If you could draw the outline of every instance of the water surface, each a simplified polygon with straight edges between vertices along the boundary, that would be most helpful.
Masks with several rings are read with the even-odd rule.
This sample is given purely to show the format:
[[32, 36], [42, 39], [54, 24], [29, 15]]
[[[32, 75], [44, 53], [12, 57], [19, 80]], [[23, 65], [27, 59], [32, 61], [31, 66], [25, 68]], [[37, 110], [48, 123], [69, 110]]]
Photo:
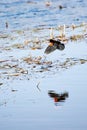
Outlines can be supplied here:
[[[37, 130], [83, 130], [87, 130], [87, 93], [86, 95], [87, 87], [86, 89], [87, 83], [87, 39], [85, 38], [81, 40], [73, 41], [74, 42], [69, 41], [65, 46], [64, 51], [56, 51], [48, 55], [45, 55], [44, 52], [48, 44], [46, 43], [49, 38], [49, 27], [57, 28], [57, 26], [65, 24], [70, 25], [73, 23], [77, 25], [81, 24], [83, 22], [87, 22], [87, 4], [86, 0], [71, 0], [67, 1], [63, 0], [58, 0], [51, 1], [49, 6], [46, 5], [46, 1], [38, 0], [29, 1], [25, 0], [7, 0], [9, 1], [2, 0], [0, 3], [0, 57], [0, 130], [30, 130], [28, 129]], [[68, 97], [60, 101], [58, 97], [50, 97], [48, 93], [52, 91], [60, 95], [64, 93], [68, 93]], [[39, 49], [34, 49], [32, 44], [33, 44], [38, 36], [41, 43]], [[78, 33], [82, 34], [83, 27], [82, 30], [79, 29], [71, 31], [71, 29], [67, 31], [67, 36]], [[59, 9], [59, 5], [63, 5], [63, 9]], [[31, 44], [24, 46], [26, 41]], [[58, 35], [57, 30], [53, 34]], [[6, 27], [6, 22], [8, 23], [8, 27]]]

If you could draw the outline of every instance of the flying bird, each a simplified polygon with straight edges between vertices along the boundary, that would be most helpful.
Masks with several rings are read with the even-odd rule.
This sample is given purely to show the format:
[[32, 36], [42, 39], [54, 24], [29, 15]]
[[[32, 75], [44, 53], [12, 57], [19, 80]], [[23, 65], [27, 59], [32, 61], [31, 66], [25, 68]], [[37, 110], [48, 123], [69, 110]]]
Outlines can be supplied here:
[[48, 54], [56, 50], [56, 49], [60, 50], [64, 50], [65, 46], [63, 43], [62, 44], [60, 40], [58, 40], [50, 39], [49, 41], [50, 43], [46, 49], [45, 48], [45, 53]]

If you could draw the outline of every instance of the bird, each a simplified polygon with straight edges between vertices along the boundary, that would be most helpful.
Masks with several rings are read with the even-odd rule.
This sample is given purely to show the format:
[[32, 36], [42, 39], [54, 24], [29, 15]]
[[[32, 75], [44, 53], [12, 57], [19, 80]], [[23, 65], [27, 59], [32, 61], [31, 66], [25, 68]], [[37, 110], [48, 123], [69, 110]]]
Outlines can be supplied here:
[[56, 91], [51, 90], [49, 92], [48, 90], [48, 95], [55, 100], [53, 101], [56, 102], [62, 102], [66, 100], [66, 98], [68, 98], [69, 97], [68, 92], [64, 92], [60, 94], [55, 92]]
[[58, 40], [50, 39], [49, 41], [50, 43], [47, 48], [46, 48], [44, 53], [48, 54], [56, 50], [56, 49], [61, 50], [61, 51], [65, 49], [65, 45], [63, 43], [62, 44], [60, 40]]

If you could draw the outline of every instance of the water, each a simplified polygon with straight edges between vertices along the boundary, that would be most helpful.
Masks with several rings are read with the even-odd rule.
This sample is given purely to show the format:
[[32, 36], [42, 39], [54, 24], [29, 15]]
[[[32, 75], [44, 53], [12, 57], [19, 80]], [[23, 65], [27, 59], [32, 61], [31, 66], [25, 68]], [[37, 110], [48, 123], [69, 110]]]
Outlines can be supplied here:
[[[78, 66], [66, 71], [56, 75], [51, 78], [48, 78], [40, 80], [39, 88], [38, 90], [37, 85], [38, 81], [36, 79], [36, 83], [33, 79], [30, 81], [24, 81], [18, 82], [20, 81], [14, 81], [10, 84], [9, 89], [10, 90], [7, 90], [8, 88], [2, 91], [2, 97], [4, 94], [5, 98], [4, 101], [7, 100], [6, 104], [2, 104], [2, 106], [0, 106], [0, 129], [4, 130], [7, 129], [16, 129], [18, 130], [23, 129], [21, 130], [28, 129], [49, 129], [53, 130], [62, 129], [60, 130], [67, 129], [75, 129], [86, 130], [87, 126], [87, 112], [86, 97], [87, 99], [86, 92], [86, 85], [87, 87], [86, 78], [86, 74], [87, 66], [85, 65], [81, 65], [83, 66]], [[68, 92], [69, 96], [64, 102], [58, 103], [56, 105], [53, 99], [49, 97], [48, 92], [49, 90], [53, 90], [57, 92], [58, 93], [62, 93], [66, 91]], [[16, 90], [13, 93], [12, 90]]]
[[[9, 1], [2, 0], [0, 3], [0, 19], [1, 23], [0, 26], [0, 30], [4, 30], [5, 26], [5, 23], [8, 22], [10, 29], [17, 29], [36, 27], [43, 25], [47, 27], [54, 27], [58, 25], [67, 24], [78, 23], [82, 22], [87, 21], [86, 12], [87, 3], [86, 0], [78, 1], [79, 0], [74, 0], [64, 1], [66, 0], [58, 1], [57, 0], [51, 1], [51, 6], [46, 6], [46, 2], [45, 0], [41, 1], [38, 0], [30, 2], [30, 3], [26, 0], [12, 0], [14, 1], [7, 0]], [[59, 9], [59, 5], [61, 5], [65, 8], [62, 9]]]
[[[73, 23], [78, 25], [83, 22], [87, 22], [87, 4], [86, 0], [71, 0], [67, 1], [63, 0], [55, 0], [51, 1], [50, 6], [46, 6], [46, 0], [42, 1], [36, 0], [31, 1], [23, 0], [7, 0], [9, 1], [2, 0], [0, 3], [0, 65], [0, 130], [30, 130], [28, 129], [37, 130], [74, 130], [87, 130], [87, 93], [86, 95], [87, 87], [86, 89], [87, 83], [87, 39], [78, 40], [73, 42], [69, 41], [65, 46], [65, 51], [56, 51], [48, 55], [45, 55], [44, 52], [47, 46], [46, 42], [49, 37], [49, 28], [51, 27], [55, 28], [60, 25], [67, 24], [65, 25], [70, 25]], [[61, 101], [56, 96], [52, 97], [49, 96], [49, 91], [54, 91], [55, 93], [60, 95], [67, 92], [69, 96], [65, 100]], [[31, 49], [31, 45], [34, 41], [36, 36], [41, 40], [41, 49]], [[66, 32], [69, 37], [72, 33], [83, 33], [80, 29]], [[18, 43], [24, 45], [25, 41], [31, 40], [28, 46], [17, 47]], [[31, 62], [27, 63], [22, 59], [32, 57]], [[59, 9], [59, 5], [61, 5], [65, 8]], [[42, 60], [37, 59], [38, 56], [42, 57]], [[34, 30], [38, 28], [42, 30], [36, 31]], [[8, 24], [8, 28], [6, 28], [6, 21]], [[21, 75], [14, 76], [15, 73]], [[35, 57], [36, 59], [32, 58]]]

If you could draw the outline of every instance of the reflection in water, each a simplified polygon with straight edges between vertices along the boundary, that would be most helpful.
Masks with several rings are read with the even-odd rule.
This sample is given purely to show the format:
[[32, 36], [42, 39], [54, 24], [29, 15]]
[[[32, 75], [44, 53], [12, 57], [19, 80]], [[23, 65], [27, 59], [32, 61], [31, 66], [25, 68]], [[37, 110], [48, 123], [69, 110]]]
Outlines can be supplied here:
[[67, 99], [66, 98], [70, 97], [69, 96], [68, 92], [66, 92], [59, 94], [52, 90], [50, 90], [49, 92], [48, 90], [48, 95], [55, 100], [54, 101], [54, 102], [57, 107], [59, 104], [59, 102], [63, 102]]

